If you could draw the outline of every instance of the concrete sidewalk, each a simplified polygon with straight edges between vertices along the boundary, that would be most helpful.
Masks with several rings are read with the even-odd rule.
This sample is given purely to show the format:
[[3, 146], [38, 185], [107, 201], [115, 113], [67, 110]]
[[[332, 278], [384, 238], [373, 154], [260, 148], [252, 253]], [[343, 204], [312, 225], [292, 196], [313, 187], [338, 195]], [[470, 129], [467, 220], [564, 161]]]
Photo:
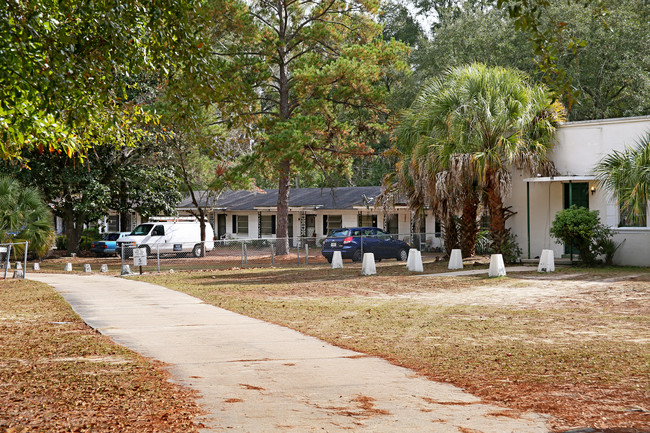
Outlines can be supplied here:
[[51, 284], [88, 324], [119, 343], [144, 355], [169, 363], [174, 380], [198, 390], [203, 395], [199, 402], [209, 414], [204, 421], [206, 431], [261, 432], [427, 432], [538, 433], [547, 432], [544, 417], [533, 413], [521, 414], [495, 406], [481, 403], [479, 399], [451, 385], [433, 382], [418, 376], [411, 370], [394, 366], [381, 359], [338, 348], [286, 328], [253, 319], [205, 304], [199, 299], [155, 285], [117, 277], [29, 273], [28, 278]]

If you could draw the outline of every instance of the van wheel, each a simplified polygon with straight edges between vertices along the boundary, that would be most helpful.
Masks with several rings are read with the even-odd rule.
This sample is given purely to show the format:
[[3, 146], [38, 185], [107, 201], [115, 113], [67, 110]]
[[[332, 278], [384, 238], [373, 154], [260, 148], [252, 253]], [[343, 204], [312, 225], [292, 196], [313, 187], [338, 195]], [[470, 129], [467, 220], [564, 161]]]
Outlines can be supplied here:
[[201, 244], [196, 244], [193, 249], [192, 252], [193, 257], [198, 258], [203, 256], [203, 249]]

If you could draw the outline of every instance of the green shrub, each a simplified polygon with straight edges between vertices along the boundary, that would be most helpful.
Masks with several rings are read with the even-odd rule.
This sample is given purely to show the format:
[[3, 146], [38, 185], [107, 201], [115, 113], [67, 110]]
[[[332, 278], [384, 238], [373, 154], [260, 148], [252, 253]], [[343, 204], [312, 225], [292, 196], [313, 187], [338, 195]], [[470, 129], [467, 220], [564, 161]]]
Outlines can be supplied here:
[[57, 250], [66, 250], [67, 248], [67, 236], [65, 235], [61, 235], [56, 237], [55, 245], [56, 245]]
[[571, 245], [577, 249], [581, 258], [585, 265], [592, 266], [596, 263], [597, 256], [604, 253], [609, 240], [611, 240], [611, 230], [600, 222], [598, 211], [591, 211], [582, 207], [577, 207], [575, 205], [557, 213], [550, 229], [550, 235], [567, 245]]
[[518, 244], [516, 234], [508, 233], [506, 241], [501, 245], [500, 250], [496, 250], [494, 242], [490, 242], [488, 250], [489, 254], [499, 253], [499, 251], [502, 255], [505, 263], [516, 263], [520, 262], [522, 251]]

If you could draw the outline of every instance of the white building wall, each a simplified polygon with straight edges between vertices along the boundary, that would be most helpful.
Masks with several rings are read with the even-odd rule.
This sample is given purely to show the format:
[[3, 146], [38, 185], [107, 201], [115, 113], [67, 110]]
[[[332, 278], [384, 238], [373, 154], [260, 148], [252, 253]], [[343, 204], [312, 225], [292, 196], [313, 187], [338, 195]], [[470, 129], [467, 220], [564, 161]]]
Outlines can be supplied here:
[[[556, 136], [556, 143], [551, 156], [561, 176], [593, 176], [593, 168], [604, 156], [615, 150], [623, 150], [627, 146], [633, 146], [650, 128], [650, 116], [633, 118], [613, 119], [579, 122], [569, 122], [559, 127]], [[564, 246], [556, 242], [550, 237], [549, 230], [557, 212], [563, 209], [563, 186], [561, 182], [530, 182], [530, 258], [538, 257], [543, 249], [553, 249], [557, 258], [564, 254]], [[614, 240], [618, 242], [627, 239], [615, 256], [615, 263], [624, 264], [650, 266], [650, 229], [628, 228], [617, 228]], [[526, 183], [522, 180], [536, 175], [515, 171], [513, 175], [512, 194], [505, 202], [517, 213], [508, 220], [508, 225], [516, 236], [524, 258], [528, 257], [528, 249], [526, 195]], [[589, 181], [589, 188], [595, 186], [596, 192], [589, 194], [589, 209], [599, 211], [602, 222], [612, 227], [618, 226], [618, 207], [612, 202], [610, 194], [595, 181]]]

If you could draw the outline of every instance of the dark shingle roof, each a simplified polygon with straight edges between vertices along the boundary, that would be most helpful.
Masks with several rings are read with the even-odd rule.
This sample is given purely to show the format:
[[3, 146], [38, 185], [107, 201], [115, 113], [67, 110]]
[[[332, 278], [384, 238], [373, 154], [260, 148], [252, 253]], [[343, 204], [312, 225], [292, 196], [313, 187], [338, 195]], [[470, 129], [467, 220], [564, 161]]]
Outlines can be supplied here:
[[[313, 188], [295, 188], [290, 190], [289, 207], [317, 207], [321, 209], [351, 209], [357, 206], [374, 206], [376, 197], [380, 194], [381, 187], [377, 186], [363, 187]], [[276, 208], [278, 189], [249, 191], [241, 190], [223, 192], [216, 201], [212, 198], [206, 201], [206, 192], [197, 190], [196, 195], [202, 207], [229, 210], [253, 210], [266, 207]], [[176, 207], [180, 209], [195, 208], [189, 195]]]

